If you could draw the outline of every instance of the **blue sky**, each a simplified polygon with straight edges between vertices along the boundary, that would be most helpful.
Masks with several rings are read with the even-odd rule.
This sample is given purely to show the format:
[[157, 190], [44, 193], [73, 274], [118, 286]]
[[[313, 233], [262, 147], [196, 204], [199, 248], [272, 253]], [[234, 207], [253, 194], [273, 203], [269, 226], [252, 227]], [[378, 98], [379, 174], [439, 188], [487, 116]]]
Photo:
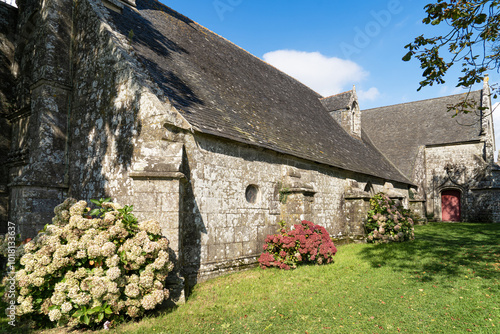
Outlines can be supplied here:
[[[422, 89], [417, 93], [418, 82], [422, 79], [418, 61], [404, 62], [400, 59], [406, 54], [404, 47], [419, 35], [439, 31], [440, 27], [430, 27], [420, 23], [425, 16], [424, 8], [428, 1], [415, 0], [349, 1], [327, 0], [305, 1], [281, 0], [164, 0], [167, 5], [229, 40], [253, 54], [292, 75], [323, 95], [330, 95], [351, 89], [355, 84], [362, 109], [430, 98], [463, 92], [463, 90], [455, 87], [459, 66], [448, 76], [445, 84]], [[491, 82], [497, 82], [498, 74], [490, 73]]]

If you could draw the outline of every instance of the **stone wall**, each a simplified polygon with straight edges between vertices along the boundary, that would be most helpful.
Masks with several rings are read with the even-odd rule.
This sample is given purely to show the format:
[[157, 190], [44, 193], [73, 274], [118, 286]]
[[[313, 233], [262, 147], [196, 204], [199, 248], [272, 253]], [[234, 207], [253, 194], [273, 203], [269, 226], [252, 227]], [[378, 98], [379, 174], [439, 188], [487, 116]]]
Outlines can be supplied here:
[[73, 83], [74, 89], [70, 114], [69, 194], [73, 197], [86, 200], [108, 197], [121, 204], [134, 205], [134, 212], [139, 220], [156, 219], [161, 223], [163, 234], [170, 240], [171, 256], [177, 264], [170, 278], [174, 291], [171, 296], [174, 301], [182, 301], [182, 278], [178, 276], [182, 263], [181, 233], [184, 214], [182, 204], [186, 189], [183, 167], [184, 151], [181, 132], [188, 128], [187, 123], [170, 104], [158, 88], [154, 86], [133, 53], [128, 40], [113, 33], [113, 27], [103, 22], [108, 22], [107, 13], [100, 4], [89, 1], [80, 1], [75, 8], [74, 18], [73, 65]]
[[32, 236], [53, 217], [53, 206], [67, 195], [66, 165], [68, 104], [71, 90], [70, 71], [70, 45], [72, 0], [57, 0], [49, 1], [25, 0], [19, 2], [19, 11], [15, 59], [19, 66], [19, 76], [15, 90], [16, 98], [14, 110], [9, 116], [13, 128], [12, 141], [9, 155], [10, 201], [10, 219], [16, 223], [23, 237]]
[[[17, 162], [11, 165], [11, 217], [22, 227], [24, 236], [32, 236], [51, 219], [53, 208], [67, 196], [85, 200], [108, 197], [122, 204], [132, 204], [139, 219], [155, 219], [161, 222], [164, 235], [171, 241], [172, 255], [178, 265], [170, 277], [172, 285], [180, 286], [184, 275], [188, 287], [203, 279], [237, 268], [253, 265], [261, 252], [265, 237], [276, 232], [280, 219], [294, 225], [305, 218], [323, 226], [334, 236], [362, 236], [368, 196], [380, 191], [393, 191], [407, 198], [407, 184], [388, 185], [384, 180], [323, 165], [194, 131], [151, 80], [135, 56], [127, 38], [114, 33], [102, 5], [91, 1], [48, 0], [42, 3], [35, 1], [20, 2], [25, 11], [18, 24], [24, 38], [18, 49], [22, 76], [17, 89], [19, 99], [13, 120], [14, 138], [11, 148]], [[363, 193], [363, 197], [345, 196], [353, 193]], [[34, 60], [24, 55], [35, 52]], [[181, 291], [175, 298], [183, 299]]]
[[0, 1], [0, 99], [0, 233], [4, 233], [7, 231], [8, 209], [9, 196], [8, 195], [8, 169], [6, 165], [11, 143], [11, 127], [8, 117], [13, 111], [15, 99], [15, 94], [14, 90], [17, 71], [16, 63], [14, 58], [17, 20], [17, 9]]
[[[326, 228], [334, 236], [363, 235], [362, 220], [366, 217], [367, 201], [362, 200], [361, 204], [343, 199], [349, 180], [355, 179], [359, 188], [364, 189], [369, 181], [375, 192], [383, 191], [385, 183], [381, 180], [309, 162], [296, 158], [214, 137], [197, 134], [193, 137], [186, 137], [187, 164], [189, 165], [188, 186], [193, 196], [186, 199], [188, 208], [186, 222], [191, 228], [188, 233], [183, 233], [182, 246], [195, 250], [185, 262], [186, 267], [191, 267], [190, 273], [197, 273], [197, 278], [191, 276], [192, 280], [201, 279], [253, 263], [262, 251], [265, 237], [276, 232], [279, 220], [284, 220], [289, 224], [297, 223], [304, 219], [308, 219]], [[246, 191], [250, 185], [258, 188], [258, 200], [253, 203], [247, 200]], [[407, 197], [407, 185], [397, 185], [397, 190]]]
[[441, 220], [441, 191], [448, 189], [458, 189], [461, 193], [461, 205], [462, 209], [461, 216], [462, 220], [469, 221], [472, 219], [473, 199], [470, 189], [475, 187], [481, 180], [487, 177], [488, 164], [483, 160], [483, 154], [484, 142], [476, 141], [478, 142], [462, 143], [455, 145], [439, 145], [426, 147], [425, 157], [427, 205], [427, 212], [432, 215], [432, 219], [437, 220]]

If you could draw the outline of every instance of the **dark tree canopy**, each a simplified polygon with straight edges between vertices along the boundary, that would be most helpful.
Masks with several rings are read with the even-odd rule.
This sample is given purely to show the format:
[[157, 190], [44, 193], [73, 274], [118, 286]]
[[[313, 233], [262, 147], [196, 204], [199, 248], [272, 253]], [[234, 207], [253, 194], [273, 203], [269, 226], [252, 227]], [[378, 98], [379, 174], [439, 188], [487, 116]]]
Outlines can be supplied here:
[[444, 77], [450, 67], [456, 64], [461, 64], [462, 72], [458, 79], [457, 87], [470, 88], [473, 84], [481, 82], [488, 71], [499, 69], [500, 61], [500, 0], [437, 0], [436, 3], [428, 4], [424, 8], [428, 16], [423, 19], [423, 23], [434, 25], [449, 25], [446, 35], [430, 37], [419, 36], [411, 43], [404, 47], [409, 50], [402, 60], [409, 61], [412, 57], [418, 59], [423, 70], [423, 79], [418, 90], [425, 86], [444, 83]]

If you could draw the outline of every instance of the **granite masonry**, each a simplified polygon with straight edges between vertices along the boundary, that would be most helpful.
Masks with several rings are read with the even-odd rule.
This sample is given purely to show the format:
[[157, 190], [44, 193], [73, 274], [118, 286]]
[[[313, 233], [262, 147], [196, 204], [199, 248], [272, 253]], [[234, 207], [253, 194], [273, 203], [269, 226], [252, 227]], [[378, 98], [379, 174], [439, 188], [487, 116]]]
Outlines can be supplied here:
[[[158, 219], [170, 241], [176, 267], [172, 285], [190, 287], [199, 281], [227, 271], [255, 264], [266, 235], [275, 232], [281, 219], [291, 225], [305, 219], [324, 226], [336, 238], [360, 239], [364, 234], [363, 224], [369, 205], [369, 198], [381, 190], [424, 216], [431, 214], [440, 219], [441, 191], [459, 188], [462, 198], [463, 219], [500, 220], [500, 208], [496, 205], [498, 170], [492, 159], [494, 145], [491, 118], [487, 110], [469, 117], [479, 125], [458, 140], [446, 138], [437, 142], [425, 137], [413, 146], [397, 146], [399, 136], [413, 138], [417, 129], [377, 132], [375, 121], [390, 125], [391, 109], [360, 111], [355, 90], [326, 98], [191, 20], [154, 0], [121, 1], [115, 0], [17, 0], [18, 9], [0, 1], [0, 107], [0, 152], [0, 219], [4, 230], [7, 220], [14, 221], [23, 237], [33, 236], [51, 219], [53, 207], [69, 196], [86, 200], [108, 196], [123, 204], [133, 204], [139, 219]], [[425, 105], [416, 109], [408, 107], [416, 112], [444, 114], [443, 105], [426, 111]], [[441, 132], [458, 131], [443, 120]], [[482, 97], [481, 104], [490, 101], [486, 90], [474, 94]], [[173, 299], [183, 299], [181, 292]]]

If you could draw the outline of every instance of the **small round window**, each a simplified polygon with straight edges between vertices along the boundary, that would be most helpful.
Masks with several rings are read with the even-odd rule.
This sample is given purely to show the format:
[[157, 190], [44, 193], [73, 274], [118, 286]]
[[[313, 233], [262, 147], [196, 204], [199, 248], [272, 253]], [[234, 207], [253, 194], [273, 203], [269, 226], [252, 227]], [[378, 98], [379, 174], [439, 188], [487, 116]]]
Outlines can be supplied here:
[[246, 197], [247, 202], [254, 204], [259, 202], [260, 198], [260, 192], [258, 186], [254, 185], [249, 185], [246, 189], [245, 195]]

